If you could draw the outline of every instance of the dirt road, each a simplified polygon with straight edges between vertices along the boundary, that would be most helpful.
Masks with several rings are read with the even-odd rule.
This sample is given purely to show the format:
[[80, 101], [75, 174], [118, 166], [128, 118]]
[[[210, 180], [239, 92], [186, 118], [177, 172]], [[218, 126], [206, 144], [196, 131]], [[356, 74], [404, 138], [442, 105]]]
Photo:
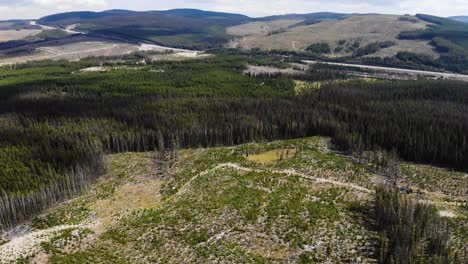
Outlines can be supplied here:
[[188, 192], [188, 191], [191, 186], [192, 182], [201, 177], [222, 168], [226, 168], [246, 172], [251, 172], [262, 173], [266, 172], [280, 174], [285, 174], [289, 176], [293, 176], [298, 177], [305, 179], [314, 181], [318, 183], [330, 184], [341, 187], [352, 189], [360, 192], [367, 193], [373, 193], [374, 191], [370, 189], [352, 183], [344, 182], [322, 178], [315, 177], [302, 173], [297, 172], [293, 169], [285, 170], [269, 170], [255, 169], [241, 166], [241, 165], [233, 163], [225, 163], [217, 165], [213, 168], [204, 171], [196, 175], [183, 185], [179, 190], [172, 198], [180, 196]]
[[72, 25], [68, 26], [64, 29], [62, 28], [58, 28], [44, 25], [40, 24], [39, 24], [35, 21], [31, 21], [30, 23], [31, 25], [35, 25], [39, 26], [44, 30], [52, 30], [59, 29], [70, 34], [85, 34], [85, 33], [77, 31], [74, 30], [74, 29], [76, 25]]
[[53, 27], [47, 26], [39, 24], [35, 21], [31, 21], [30, 24], [31, 25], [35, 26], [34, 25], [40, 26], [43, 30], [54, 30], [57, 28]]

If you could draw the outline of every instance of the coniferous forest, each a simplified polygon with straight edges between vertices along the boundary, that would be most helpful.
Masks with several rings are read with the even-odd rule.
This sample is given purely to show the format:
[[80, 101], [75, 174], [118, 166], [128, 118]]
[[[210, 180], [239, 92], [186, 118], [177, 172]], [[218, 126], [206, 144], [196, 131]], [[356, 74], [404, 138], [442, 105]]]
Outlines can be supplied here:
[[[52, 205], [81, 191], [91, 182], [105, 172], [104, 160], [106, 154], [133, 151], [148, 151], [170, 148], [206, 147], [269, 140], [298, 138], [316, 135], [330, 136], [338, 148], [351, 152], [378, 149], [393, 151], [404, 160], [438, 165], [464, 171], [468, 170], [468, 84], [460, 82], [435, 81], [330, 82], [301, 95], [295, 94], [294, 81], [286, 76], [262, 76], [252, 77], [241, 74], [248, 64], [259, 64], [262, 59], [251, 55], [220, 55], [203, 60], [154, 62], [135, 68], [121, 67], [105, 72], [80, 72], [82, 68], [110, 64], [111, 60], [100, 58], [85, 59], [79, 62], [47, 61], [0, 68], [0, 226], [8, 227], [20, 222]], [[321, 78], [321, 74], [310, 72], [306, 79]], [[125, 58], [136, 61], [141, 58]]]
[[447, 221], [438, 214], [434, 205], [418, 203], [407, 197], [403, 196], [396, 190], [386, 187], [379, 187], [376, 191], [376, 216], [377, 226], [381, 233], [379, 253], [379, 259], [381, 263], [462, 263], [467, 257], [455, 252], [451, 235], [451, 229]]

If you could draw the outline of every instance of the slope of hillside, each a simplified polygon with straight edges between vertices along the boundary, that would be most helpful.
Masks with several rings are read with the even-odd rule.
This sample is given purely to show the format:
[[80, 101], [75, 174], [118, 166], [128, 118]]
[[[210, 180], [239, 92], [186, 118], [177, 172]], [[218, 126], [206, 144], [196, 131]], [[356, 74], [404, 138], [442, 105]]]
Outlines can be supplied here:
[[192, 18], [204, 19], [217, 20], [221, 23], [226, 24], [236, 24], [244, 22], [250, 20], [249, 17], [241, 14], [237, 14], [221, 12], [206, 11], [195, 9], [172, 9], [165, 11], [154, 11], [154, 12], [163, 14], [180, 16]]
[[0, 21], [0, 30], [13, 30], [32, 29], [41, 29], [40, 26], [36, 25], [33, 24], [31, 20], [9, 20], [5, 21]]
[[[73, 12], [56, 14], [44, 17], [37, 21], [21, 20], [0, 22], [0, 42], [4, 41], [0, 46], [0, 57], [5, 58], [8, 63], [14, 63], [21, 62], [23, 58], [43, 59], [48, 56], [37, 56], [42, 52], [38, 49], [45, 46], [69, 44], [74, 41], [78, 42], [85, 37], [68, 36], [72, 34], [82, 33], [86, 35], [86, 41], [100, 41], [141, 43], [157, 44], [172, 47], [196, 49], [219, 48], [229, 41], [236, 32], [226, 31], [227, 27], [246, 24], [239, 29], [251, 35], [252, 30], [268, 32], [279, 30], [285, 27], [297, 26], [301, 23], [305, 24], [314, 23], [320, 20], [340, 19], [344, 14], [327, 13], [297, 14], [260, 18], [250, 18], [244, 15], [199, 10], [195, 9], [174, 9], [163, 11], [151, 11], [139, 12], [127, 10], [109, 10], [101, 12]], [[247, 23], [256, 21], [253, 26]], [[285, 20], [277, 21], [278, 17]]]
[[270, 34], [281, 31], [281, 30], [285, 30], [304, 21], [303, 19], [276, 19], [278, 20], [264, 21], [257, 21], [244, 24], [227, 28], [227, 33], [231, 35], [238, 36], [261, 35], [265, 35]]
[[[428, 41], [418, 40], [399, 40], [398, 37], [401, 32], [413, 30], [424, 30], [431, 24], [414, 17], [406, 17], [386, 15], [363, 15], [361, 16], [355, 16], [335, 21], [323, 21], [319, 23], [305, 26], [296, 27], [277, 34], [254, 34], [238, 40], [237, 46], [245, 48], [259, 48], [269, 50], [275, 49], [280, 50], [303, 51], [312, 44], [317, 43], [327, 43], [330, 48], [330, 52], [329, 56], [342, 56], [351, 55], [358, 50], [376, 42], [395, 42], [389, 47], [376, 51], [373, 55], [390, 57], [395, 55], [400, 51], [407, 51], [421, 53], [436, 57], [436, 54], [433, 50]], [[231, 28], [231, 31], [236, 28]]]
[[176, 47], [195, 48], [201, 49], [212, 47], [222, 46], [228, 39], [224, 29], [227, 26], [243, 23], [250, 19], [243, 15], [204, 11], [191, 9], [175, 9], [177, 10], [140, 12], [122, 11], [107, 11], [98, 13], [92, 12], [79, 12], [59, 14], [41, 18], [38, 22], [42, 24], [64, 28], [72, 25], [78, 30], [94, 36], [98, 36], [118, 39], [126, 41], [154, 43]]
[[[406, 257], [392, 255], [398, 240], [417, 247], [414, 256], [428, 258], [455, 253], [466, 243], [466, 172], [468, 168], [467, 114], [468, 94], [466, 83], [438, 80], [389, 81], [353, 79], [327, 65], [315, 67], [298, 74], [298, 70], [281, 70], [288, 76], [266, 73], [253, 76], [244, 71], [247, 65], [287, 65], [285, 56], [250, 54], [220, 55], [201, 60], [179, 61], [153, 61], [150, 54], [132, 54], [127, 56], [108, 59], [100, 57], [75, 62], [53, 61], [32, 63], [0, 68], [0, 229], [10, 229], [0, 241], [0, 261], [32, 257], [31, 262], [75, 263], [248, 262], [337, 262], [352, 263]], [[373, 230], [374, 185], [380, 182], [388, 182], [410, 197], [424, 201], [422, 211], [407, 207], [409, 212], [423, 212], [416, 220], [442, 224], [428, 230], [413, 230], [415, 225], [396, 222], [397, 217], [387, 224], [379, 222], [382, 231]], [[390, 199], [383, 197], [379, 202], [381, 215], [392, 214], [395, 206], [384, 205]], [[446, 241], [437, 251], [427, 250], [428, 244]], [[422, 232], [424, 236], [400, 237], [384, 230], [394, 231], [404, 235]], [[431, 164], [462, 170], [458, 172], [434, 168]], [[398, 158], [420, 163], [425, 162], [426, 166], [398, 162]], [[55, 205], [84, 193], [79, 197], [54, 209]], [[378, 249], [376, 240], [390, 241]], [[442, 212], [438, 215], [430, 203]], [[317, 135], [328, 136], [333, 138], [311, 137]]]
[[[61, 226], [70, 227], [35, 247], [27, 246], [26, 256], [37, 255], [48, 258], [53, 264], [69, 261], [111, 263], [117, 260], [131, 263], [143, 260], [154, 263], [165, 262], [236, 262], [243, 259], [249, 262], [271, 261], [276, 262], [305, 260], [324, 261], [333, 259], [347, 262], [359, 259], [372, 259], [375, 234], [364, 225], [369, 221], [353, 210], [360, 205], [365, 209], [372, 196], [365, 187], [349, 183], [346, 177], [351, 174], [368, 181], [370, 176], [364, 169], [330, 153], [326, 147], [327, 140], [319, 138], [242, 146], [230, 148], [183, 150], [176, 153], [168, 152], [169, 162], [165, 164], [159, 163], [160, 155], [152, 153], [126, 153], [109, 157], [109, 172], [92, 191], [82, 197], [68, 203], [33, 221], [36, 230], [54, 230]], [[302, 147], [298, 153], [282, 160], [263, 164], [250, 161], [243, 156], [248, 152], [281, 149]], [[309, 166], [318, 167], [310, 160], [315, 159], [324, 162], [323, 172], [319, 175]], [[290, 169], [291, 163], [302, 166], [305, 170], [296, 172]], [[0, 260], [13, 257], [6, 257], [6, 251], [1, 251]], [[12, 256], [22, 255], [12, 249]], [[345, 226], [348, 232], [339, 232]], [[11, 248], [8, 243], [3, 249]], [[20, 245], [18, 251], [23, 252]]]
[[18, 30], [0, 30], [0, 42], [6, 42], [15, 40], [19, 40], [23, 39], [27, 37], [31, 37], [39, 34], [43, 31], [40, 29], [22, 29]]
[[419, 29], [414, 31], [402, 32], [399, 38], [406, 39], [421, 39], [430, 40], [440, 53], [447, 53], [451, 55], [457, 55], [468, 56], [468, 26], [464, 23], [444, 18], [428, 15], [418, 14], [417, 17], [422, 20], [426, 21], [433, 24], [430, 28], [423, 30]]
[[351, 14], [336, 13], [330, 12], [315, 12], [317, 13], [299, 14], [293, 14], [279, 15], [271, 16], [256, 18], [253, 20], [258, 21], [272, 21], [280, 19], [289, 19], [287, 20], [293, 19], [308, 20], [313, 21], [313, 20], [317, 21], [326, 20], [336, 20], [344, 18], [351, 15]]
[[[379, 236], [374, 224], [374, 185], [384, 179], [350, 157], [338, 155], [329, 149], [330, 142], [328, 138], [315, 137], [303, 139], [207, 149], [190, 149], [157, 153], [126, 153], [110, 155], [107, 159], [108, 172], [85, 194], [61, 205], [33, 220], [27, 234], [11, 235], [0, 248], [0, 261], [13, 261], [21, 257], [33, 262], [68, 263], [133, 263], [142, 261], [151, 263], [216, 262], [282, 263], [287, 262], [310, 263], [376, 263]], [[447, 172], [437, 168], [404, 163], [404, 170], [413, 177], [400, 185], [411, 184], [428, 203], [433, 203], [455, 226], [467, 219], [466, 211], [454, 202], [458, 195], [466, 195], [466, 185], [461, 174]], [[463, 229], [455, 230], [451, 251], [463, 250]], [[426, 185], [440, 174], [444, 174], [444, 181]], [[443, 187], [444, 195], [438, 192]]]
[[0, 42], [5, 42], [19, 40], [36, 35], [42, 32], [41, 28], [33, 23], [29, 20], [11, 20], [7, 21], [0, 21]]
[[[41, 47], [55, 45], [59, 46], [73, 42], [93, 41], [132, 44], [145, 43], [177, 48], [202, 50], [211, 49], [236, 48], [242, 50], [278, 50], [287, 55], [327, 59], [346, 60], [384, 66], [404, 67], [409, 64], [411, 68], [436, 70], [445, 70], [463, 73], [468, 72], [468, 31], [466, 24], [449, 19], [426, 15], [406, 16], [370, 14], [366, 15], [330, 13], [291, 14], [258, 18], [250, 18], [245, 15], [189, 9], [173, 9], [175, 10], [138, 12], [126, 10], [110, 10], [102, 12], [75, 12], [51, 15], [40, 19], [36, 25], [34, 21], [8, 21], [0, 22], [0, 57], [8, 63], [22, 62], [22, 58], [35, 58], [42, 59], [48, 56], [37, 56]], [[85, 36], [76, 37], [78, 33]]]
[[227, 28], [227, 33], [234, 36], [263, 35], [271, 35], [283, 32], [290, 28], [309, 25], [318, 23], [321, 21], [332, 21], [342, 19], [351, 15], [346, 14], [323, 12], [318, 13], [302, 14], [291, 14], [272, 16], [257, 18], [252, 19], [252, 22]]
[[110, 16], [121, 15], [126, 15], [134, 12], [127, 13], [113, 12], [105, 12], [107, 11], [101, 12], [81, 11], [79, 12], [71, 12], [55, 14], [40, 18], [38, 21], [41, 24], [53, 26], [60, 26], [64, 27], [69, 24], [73, 24], [85, 20], [97, 19]]
[[468, 23], [468, 16], [452, 16], [454, 17], [449, 17], [450, 19], [455, 20], [461, 22]]

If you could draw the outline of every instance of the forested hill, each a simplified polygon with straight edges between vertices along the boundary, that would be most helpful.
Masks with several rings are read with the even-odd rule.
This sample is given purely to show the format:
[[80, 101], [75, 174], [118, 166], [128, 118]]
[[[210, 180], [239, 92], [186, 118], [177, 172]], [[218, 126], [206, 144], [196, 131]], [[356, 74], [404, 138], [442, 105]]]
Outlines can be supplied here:
[[[44, 29], [28, 20], [21, 23], [2, 23], [0, 33], [0, 59], [5, 59], [5, 63], [21, 61], [19, 57], [33, 54], [44, 53], [43, 47], [58, 46], [97, 40], [106, 42], [140, 44], [155, 44], [169, 47], [201, 50], [218, 49], [260, 50], [288, 56], [300, 55], [309, 59], [348, 61], [390, 66], [402, 66], [409, 65], [413, 68], [438, 70], [443, 71], [468, 72], [468, 30], [465, 23], [451, 19], [421, 14], [415, 15], [349, 14], [326, 12], [299, 14], [290, 14], [253, 18], [240, 14], [206, 11], [194, 9], [175, 9], [163, 11], [145, 11], [111, 10], [100, 12], [74, 12], [50, 15], [39, 19], [37, 23], [50, 27]], [[83, 34], [77, 38], [77, 32]], [[15, 34], [10, 33], [14, 28]], [[1, 42], [2, 37], [7, 41]]]
[[71, 25], [76, 25], [76, 29], [92, 35], [109, 37], [134, 42], [151, 42], [174, 47], [179, 47], [203, 49], [217, 47], [221, 47], [233, 37], [226, 33], [226, 28], [230, 26], [239, 25], [251, 22], [262, 21], [273, 21], [281, 19], [297, 19], [311, 21], [332, 20], [342, 18], [347, 14], [329, 13], [294, 14], [257, 18], [251, 18], [245, 15], [189, 9], [174, 9], [165, 11], [148, 11], [140, 12], [124, 10], [111, 10], [100, 12], [74, 12], [51, 15], [39, 19], [38, 23], [50, 26], [64, 28]]
[[221, 46], [228, 40], [228, 36], [224, 33], [224, 27], [232, 25], [240, 24], [251, 20], [247, 16], [216, 12], [212, 12], [189, 9], [175, 9], [177, 10], [159, 11], [150, 11], [140, 12], [121, 10], [113, 10], [101, 12], [77, 12], [58, 14], [41, 18], [38, 22], [45, 25], [64, 28], [71, 25], [75, 25], [77, 30], [93, 35], [120, 39], [125, 41], [155, 43], [171, 46], [203, 49], [210, 47]]
[[467, 23], [468, 23], [468, 16], [454, 16], [452, 17], [448, 17], [451, 19], [462, 22]]
[[261, 17], [253, 19], [255, 21], [272, 21], [282, 19], [288, 19], [286, 20], [293, 19], [302, 19], [312, 21], [331, 20], [335, 20], [344, 18], [353, 15], [360, 15], [358, 14], [346, 14], [342, 13], [326, 12], [316, 12], [318, 13], [302, 14], [294, 14], [278, 15], [263, 17]]
[[[211, 19], [218, 20], [222, 23], [231, 24], [236, 24], [251, 20], [252, 19], [247, 16], [239, 14], [205, 11], [196, 9], [170, 9], [172, 10], [160, 11], [141, 11], [119, 10], [109, 10], [101, 12], [73, 12], [57, 14], [44, 17], [39, 19], [38, 22], [49, 25], [63, 25], [75, 22], [82, 22], [89, 19], [97, 19], [114, 16], [118, 16], [127, 20], [129, 15], [143, 15], [147, 14], [158, 15], [169, 15], [190, 18], [207, 19], [207, 20]], [[135, 22], [139, 21], [132, 21]]]
[[[382, 149], [395, 152], [403, 159], [446, 166], [463, 170], [468, 170], [468, 110], [468, 90], [465, 83], [445, 81], [359, 82], [335, 82], [298, 97], [293, 80], [283, 77], [249, 77], [241, 74], [247, 63], [260, 64], [268, 58], [245, 56], [220, 56], [201, 61], [169, 62], [154, 62], [144, 67], [135, 69], [124, 67], [105, 72], [79, 72], [84, 68], [103, 64], [102, 58], [85, 60], [80, 62], [46, 62], [21, 65], [16, 68], [1, 67], [0, 95], [0, 222], [4, 227], [17, 223], [53, 204], [80, 191], [103, 171], [103, 155], [109, 153], [187, 147], [230, 145], [255, 141], [297, 138], [318, 135], [330, 136], [341, 149], [357, 153], [367, 149]], [[310, 80], [332, 78], [334, 74], [325, 71], [302, 77]], [[130, 57], [133, 64], [141, 57]]]

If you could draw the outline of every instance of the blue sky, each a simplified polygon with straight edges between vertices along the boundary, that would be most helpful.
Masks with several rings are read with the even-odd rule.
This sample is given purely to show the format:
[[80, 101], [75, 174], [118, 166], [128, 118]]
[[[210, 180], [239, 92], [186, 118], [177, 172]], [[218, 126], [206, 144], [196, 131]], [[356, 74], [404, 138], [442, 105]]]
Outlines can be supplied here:
[[162, 10], [174, 8], [196, 8], [208, 10], [242, 13], [254, 17], [290, 13], [307, 13], [325, 11], [352, 13], [367, 13], [408, 14], [424, 13], [442, 16], [468, 15], [468, 0], [395, 0], [391, 1], [383, 0], [370, 0], [366, 1], [354, 0], [197, 0], [83, 0], [0, 0], [0, 20], [19, 18], [38, 18], [45, 15], [62, 12], [82, 10], [99, 11], [109, 9], [154, 10]]

